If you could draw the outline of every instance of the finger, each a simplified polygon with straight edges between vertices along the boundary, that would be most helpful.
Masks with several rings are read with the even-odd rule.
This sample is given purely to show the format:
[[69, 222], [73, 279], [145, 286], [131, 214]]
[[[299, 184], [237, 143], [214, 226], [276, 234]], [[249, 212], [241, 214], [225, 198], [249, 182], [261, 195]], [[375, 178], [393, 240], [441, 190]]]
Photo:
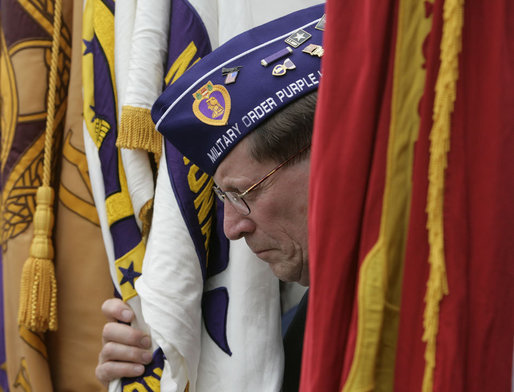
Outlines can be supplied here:
[[151, 351], [136, 347], [126, 345], [115, 342], [107, 342], [103, 347], [100, 353], [99, 360], [99, 365], [104, 363], [116, 361], [121, 362], [131, 362], [137, 364], [146, 364], [150, 363], [152, 359], [152, 355]]
[[129, 363], [119, 362], [107, 362], [98, 365], [95, 370], [95, 374], [98, 380], [107, 386], [110, 381], [123, 377], [136, 377], [142, 375], [144, 372], [144, 366], [140, 364]]
[[125, 303], [121, 300], [117, 298], [110, 298], [102, 303], [102, 312], [106, 318], [110, 321], [120, 321], [128, 323], [131, 322], [134, 317], [134, 313], [130, 307]]
[[151, 348], [151, 341], [149, 336], [142, 331], [127, 325], [115, 322], [109, 322], [104, 325], [102, 335], [103, 343], [114, 342], [124, 345], [146, 349]]

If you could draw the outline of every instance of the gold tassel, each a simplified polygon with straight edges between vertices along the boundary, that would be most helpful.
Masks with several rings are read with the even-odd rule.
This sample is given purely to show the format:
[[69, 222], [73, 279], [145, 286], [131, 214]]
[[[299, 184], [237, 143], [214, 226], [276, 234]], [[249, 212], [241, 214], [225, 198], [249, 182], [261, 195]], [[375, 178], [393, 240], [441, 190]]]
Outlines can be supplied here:
[[154, 153], [156, 157], [157, 163], [162, 152], [162, 137], [160, 133], [155, 130], [155, 125], [151, 117], [151, 110], [145, 108], [123, 105], [122, 110], [119, 132], [116, 144], [117, 148], [136, 149], [142, 149], [146, 151]]
[[38, 189], [36, 195], [36, 209], [33, 220], [34, 234], [30, 250], [30, 255], [23, 267], [20, 285], [20, 297], [18, 317], [18, 324], [33, 332], [45, 332], [49, 329], [53, 331], [57, 330], [57, 291], [54, 267], [53, 263], [54, 253], [52, 242], [52, 231], [54, 223], [53, 209], [54, 197], [54, 192], [51, 186], [51, 169], [56, 97], [56, 83], [58, 67], [59, 44], [61, 30], [62, 0], [56, 0], [54, 6], [53, 32], [50, 69], [48, 89], [46, 125], [42, 184]]
[[34, 332], [44, 332], [48, 329], [53, 331], [57, 330], [57, 291], [54, 267], [53, 263], [54, 251], [51, 238], [54, 221], [52, 208], [54, 199], [54, 192], [52, 188], [47, 186], [42, 186], [37, 189], [36, 200], [37, 204], [33, 222], [34, 230], [34, 237], [31, 244], [29, 257], [25, 262], [22, 272], [20, 288], [20, 303], [18, 320], [19, 324]]

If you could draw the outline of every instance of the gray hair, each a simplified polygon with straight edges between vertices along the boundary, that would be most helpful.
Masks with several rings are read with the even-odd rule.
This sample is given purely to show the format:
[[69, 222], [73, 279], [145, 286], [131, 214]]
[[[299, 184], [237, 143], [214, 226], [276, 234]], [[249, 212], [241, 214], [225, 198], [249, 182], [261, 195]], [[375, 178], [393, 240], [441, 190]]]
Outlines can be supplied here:
[[[310, 145], [312, 137], [315, 110], [317, 99], [317, 91], [313, 91], [290, 104], [268, 119], [252, 131], [248, 136], [250, 144], [250, 152], [253, 158], [259, 162], [270, 160], [277, 162], [283, 162], [306, 146]], [[308, 156], [310, 149], [307, 149], [290, 163], [298, 162]]]

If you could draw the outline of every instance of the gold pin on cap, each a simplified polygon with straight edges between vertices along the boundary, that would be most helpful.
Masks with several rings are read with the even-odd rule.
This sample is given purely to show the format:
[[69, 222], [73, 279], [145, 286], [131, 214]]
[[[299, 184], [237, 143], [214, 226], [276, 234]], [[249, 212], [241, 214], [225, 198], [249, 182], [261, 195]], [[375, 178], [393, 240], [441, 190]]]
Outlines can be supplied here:
[[312, 44], [308, 44], [302, 51], [302, 52], [310, 54], [311, 56], [315, 56], [322, 57], [324, 53], [324, 50], [322, 46], [320, 45]]
[[288, 70], [291, 70], [296, 68], [295, 64], [294, 64], [290, 58], [287, 58], [282, 64], [278, 64], [273, 68], [272, 75], [277, 76], [282, 76], [286, 74]]

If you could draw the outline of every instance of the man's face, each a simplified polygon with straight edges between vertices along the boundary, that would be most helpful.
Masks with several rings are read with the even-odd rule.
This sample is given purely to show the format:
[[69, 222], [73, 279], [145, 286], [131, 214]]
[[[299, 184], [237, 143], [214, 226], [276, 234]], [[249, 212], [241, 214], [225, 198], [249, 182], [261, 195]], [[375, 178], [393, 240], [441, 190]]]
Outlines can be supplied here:
[[[297, 281], [304, 285], [309, 285], [308, 266], [307, 202], [308, 192], [309, 158], [290, 166], [283, 167], [244, 197], [251, 211], [249, 215], [245, 216], [236, 211], [229, 201], [225, 201], [224, 216], [224, 232], [229, 239], [234, 240], [244, 237], [249, 247], [259, 258], [268, 263], [274, 274], [283, 281]], [[219, 165], [214, 176], [215, 183], [224, 191], [233, 191], [241, 193], [262, 178], [280, 162], [271, 162], [259, 163], [252, 158], [248, 149], [248, 140], [246, 139], [238, 144]]]

